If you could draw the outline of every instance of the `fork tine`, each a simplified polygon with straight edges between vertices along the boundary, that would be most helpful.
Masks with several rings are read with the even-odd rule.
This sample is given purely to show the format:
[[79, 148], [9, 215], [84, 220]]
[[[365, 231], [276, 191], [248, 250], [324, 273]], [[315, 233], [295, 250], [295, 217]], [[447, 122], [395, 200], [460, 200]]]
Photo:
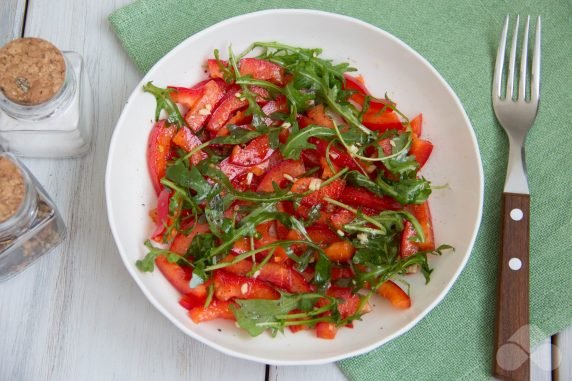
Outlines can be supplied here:
[[519, 21], [519, 15], [517, 15], [514, 33], [513, 32], [513, 37], [510, 54], [509, 61], [508, 76], [507, 80], [506, 97], [508, 99], [513, 99], [514, 93], [514, 78], [516, 62], [516, 51], [518, 39]]
[[537, 19], [536, 30], [535, 43], [534, 47], [532, 63], [531, 82], [531, 102], [538, 102], [539, 98], [540, 90], [540, 65], [541, 43], [541, 18], [539, 15]]
[[493, 97], [497, 97], [500, 98], [501, 94], [502, 77], [504, 62], [505, 54], [506, 42], [509, 20], [509, 14], [505, 18], [503, 29], [500, 40], [497, 53], [495, 67], [493, 85]]
[[526, 102], [526, 94], [527, 72], [527, 68], [528, 62], [527, 58], [528, 46], [528, 38], [529, 32], [530, 16], [528, 16], [526, 21], [524, 33], [523, 37], [521, 57], [521, 65], [519, 77], [519, 86], [518, 99]]

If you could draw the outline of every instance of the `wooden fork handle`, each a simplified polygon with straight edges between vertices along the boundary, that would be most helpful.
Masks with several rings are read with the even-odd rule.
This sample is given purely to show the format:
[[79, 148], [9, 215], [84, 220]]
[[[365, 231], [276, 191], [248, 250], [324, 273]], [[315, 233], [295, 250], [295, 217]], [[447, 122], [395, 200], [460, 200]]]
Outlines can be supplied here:
[[529, 297], [529, 226], [530, 196], [526, 194], [503, 193], [500, 263], [499, 267], [497, 309], [494, 373], [497, 377], [506, 380], [530, 380]]

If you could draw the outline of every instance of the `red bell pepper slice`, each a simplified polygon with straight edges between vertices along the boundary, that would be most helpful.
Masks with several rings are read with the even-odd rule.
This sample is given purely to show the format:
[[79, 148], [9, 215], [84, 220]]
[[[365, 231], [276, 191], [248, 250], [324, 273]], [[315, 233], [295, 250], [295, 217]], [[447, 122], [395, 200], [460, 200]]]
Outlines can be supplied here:
[[355, 92], [349, 98], [361, 106], [365, 103], [365, 96], [370, 94], [369, 90], [366, 87], [361, 77], [353, 77], [345, 73], [344, 77], [345, 81], [344, 82], [344, 90], [351, 90]]
[[152, 239], [156, 241], [162, 241], [161, 236], [165, 230], [165, 227], [168, 222], [169, 218], [169, 202], [171, 194], [169, 189], [164, 188], [159, 195], [157, 200], [157, 204], [155, 220], [156, 225], [155, 229], [151, 235]]
[[190, 310], [196, 307], [203, 306], [206, 300], [206, 295], [203, 297], [205, 298], [201, 297], [191, 294], [185, 294], [187, 295], [183, 295], [181, 299], [179, 300], [179, 304], [183, 307], [188, 310]]
[[[207, 129], [211, 131], [217, 131], [222, 128], [234, 113], [239, 110], [248, 106], [248, 100], [242, 97], [240, 90], [240, 86], [236, 85], [230, 87], [224, 96], [221, 100], [219, 105], [213, 110], [212, 115], [207, 124]], [[253, 86], [249, 89], [254, 93], [257, 94], [256, 99], [257, 103], [263, 104], [267, 102], [269, 95], [268, 91], [259, 87]]]
[[235, 303], [227, 301], [223, 301], [214, 299], [207, 308], [200, 306], [196, 307], [189, 311], [189, 315], [193, 322], [197, 324], [203, 322], [217, 319], [236, 320], [233, 312], [232, 311], [231, 307], [236, 305]]
[[412, 238], [416, 236], [416, 232], [412, 225], [409, 221], [405, 221], [404, 227], [401, 238], [400, 253], [400, 257], [404, 258], [412, 255], [416, 253], [419, 249], [416, 243], [411, 241]]
[[355, 218], [355, 214], [352, 212], [345, 209], [340, 209], [334, 213], [330, 216], [330, 222], [334, 229], [339, 230], [343, 230], [343, 227], [347, 224], [351, 222]]
[[204, 85], [204, 94], [185, 115], [185, 120], [192, 131], [196, 132], [200, 130], [208, 119], [218, 103], [224, 95], [226, 86], [223, 80], [211, 80]]
[[[333, 243], [341, 241], [341, 238], [327, 227], [322, 225], [313, 225], [305, 229], [308, 235], [313, 242], [322, 245], [329, 245]], [[286, 238], [288, 240], [302, 240], [304, 239], [300, 232], [296, 230], [290, 230]]]
[[161, 255], [156, 258], [155, 262], [157, 266], [161, 272], [173, 287], [183, 294], [192, 293], [192, 289], [189, 286], [189, 282], [191, 278], [192, 274], [192, 270], [189, 268], [184, 268], [176, 263], [170, 263], [165, 256]]
[[[243, 58], [238, 63], [240, 74], [244, 76], [249, 75], [256, 79], [268, 81], [281, 86], [285, 83], [284, 68], [271, 62], [255, 58]], [[207, 68], [210, 78], [223, 78], [223, 73], [220, 66], [228, 67], [228, 62], [222, 60], [218, 61], [215, 59], [209, 59], [207, 62]]]
[[326, 293], [329, 296], [337, 298], [342, 300], [342, 302], [338, 304], [338, 310], [340, 313], [342, 318], [345, 318], [354, 314], [358, 311], [360, 300], [359, 295], [353, 294], [351, 288], [331, 286]]
[[391, 139], [389, 138], [384, 138], [386, 139], [381, 139], [378, 144], [379, 144], [381, 147], [385, 156], [388, 156], [392, 154], [392, 150]]
[[380, 131], [384, 131], [391, 129], [403, 130], [403, 125], [400, 120], [398, 115], [394, 112], [390, 106], [394, 106], [394, 103], [385, 99], [379, 99], [371, 97], [370, 93], [363, 83], [359, 79], [346, 74], [345, 77], [345, 84], [344, 89], [349, 90], [353, 90], [354, 92], [350, 97], [351, 100], [363, 107], [366, 101], [366, 96], [370, 96], [367, 110], [364, 114], [362, 120], [362, 124], [373, 130]]
[[190, 88], [169, 86], [168, 88], [174, 90], [170, 92], [170, 96], [173, 101], [182, 105], [188, 109], [192, 108], [204, 94], [204, 87], [198, 87]]
[[331, 118], [325, 113], [325, 109], [323, 104], [320, 104], [307, 110], [306, 114], [309, 119], [311, 124], [313, 124], [329, 128], [334, 128], [334, 124]]
[[413, 133], [418, 137], [420, 137], [422, 133], [422, 115], [421, 113], [411, 120], [410, 121], [410, 125]]
[[267, 125], [271, 125], [274, 121], [269, 117], [273, 114], [278, 112], [281, 113], [288, 113], [288, 104], [285, 96], [279, 95], [275, 100], [271, 100], [262, 107], [262, 112], [266, 115], [265, 122]]
[[397, 113], [390, 109], [384, 111], [380, 110], [379, 111], [369, 110], [364, 114], [362, 120], [362, 124], [370, 129], [375, 131], [384, 132], [390, 129], [399, 130], [403, 130], [404, 127]]
[[[351, 170], [357, 170], [361, 172], [363, 171], [363, 168], [359, 165], [357, 160], [352, 159], [352, 158], [346, 151], [339, 148], [332, 144], [329, 151], [332, 163], [341, 168], [348, 168]], [[314, 138], [310, 138], [309, 142], [316, 145], [317, 151], [323, 156], [325, 156], [329, 142], [321, 139]]]
[[423, 230], [426, 241], [417, 243], [417, 246], [422, 250], [435, 250], [435, 243], [433, 227], [431, 214], [428, 201], [423, 202], [425, 203], [419, 205], [417, 204], [410, 205], [409, 208], [420, 224]]
[[265, 160], [267, 160], [273, 152], [270, 148], [269, 139], [267, 135], [264, 135], [251, 140], [245, 148], [241, 148], [240, 145], [235, 145], [230, 156], [230, 163], [241, 166], [250, 166], [259, 164]]
[[332, 261], [341, 262], [349, 261], [352, 257], [355, 252], [355, 247], [348, 241], [342, 240], [344, 241], [335, 242], [331, 244], [326, 248], [324, 250], [325, 255]]
[[284, 68], [274, 63], [256, 58], [244, 58], [239, 61], [239, 71], [242, 76], [251, 75], [255, 79], [268, 81], [280, 86], [284, 85]]
[[[236, 275], [245, 276], [251, 271], [253, 264], [249, 259], [245, 259], [238, 262], [225, 266], [223, 270]], [[233, 247], [232, 253], [227, 256], [220, 261], [223, 263], [232, 262], [237, 257], [233, 253], [240, 254], [240, 250], [235, 251]], [[250, 247], [249, 247], [244, 251], [250, 250]], [[248, 246], [250, 245], [248, 242]], [[248, 241], [248, 239], [245, 240]]]
[[[329, 184], [314, 191], [301, 199], [301, 205], [312, 206], [320, 203], [326, 206], [327, 202], [323, 200], [325, 198], [338, 199], [345, 187], [345, 181], [341, 179], [336, 179]], [[304, 193], [310, 190], [310, 185], [314, 182], [317, 184], [321, 184], [322, 179], [311, 177], [304, 177], [306, 178], [297, 179], [292, 186], [291, 191], [295, 193]]]
[[302, 151], [301, 158], [306, 166], [309, 167], [320, 166], [321, 164], [321, 160], [324, 156], [319, 152], [315, 149], [306, 149]]
[[372, 209], [377, 211], [392, 210], [398, 210], [402, 207], [397, 201], [387, 196], [380, 196], [362, 188], [359, 188], [351, 186], [346, 186], [343, 192], [338, 199], [341, 202], [356, 207], [362, 207]]
[[[275, 221], [268, 221], [260, 224], [256, 227], [256, 231], [260, 234], [260, 238], [254, 240], [255, 248], [259, 248], [265, 246], [274, 242], [278, 241], [276, 230], [276, 225]], [[276, 247], [273, 257], [273, 261], [280, 262], [285, 261], [288, 257], [285, 251], [282, 247]], [[257, 255], [260, 257], [265, 257], [269, 254], [265, 251]]]
[[207, 62], [207, 68], [208, 74], [211, 78], [216, 79], [224, 79], [223, 72], [221, 69], [221, 64], [224, 68], [228, 66], [228, 63], [226, 61], [213, 59], [208, 59]]
[[335, 324], [330, 322], [318, 322], [316, 325], [316, 334], [318, 338], [330, 340], [334, 339], [337, 333], [337, 328]]
[[411, 307], [411, 300], [409, 296], [396, 284], [390, 280], [383, 283], [377, 290], [378, 295], [379, 295], [386, 299], [395, 307], [401, 309], [406, 309]]
[[295, 178], [304, 174], [305, 172], [305, 166], [301, 160], [286, 160], [281, 162], [275, 166], [266, 173], [258, 187], [257, 192], [274, 192], [273, 183], [275, 183], [279, 186], [283, 183], [287, 181], [284, 177], [284, 175], [288, 175]]
[[[184, 127], [179, 129], [179, 130], [173, 138], [172, 142], [186, 151], [189, 152], [198, 146], [202, 144], [201, 140], [187, 127]], [[203, 160], [207, 158], [207, 154], [200, 150], [191, 156], [190, 160], [193, 165], [197, 165], [199, 163]]]
[[150, 177], [154, 188], [158, 196], [163, 187], [159, 181], [165, 176], [167, 164], [170, 154], [170, 148], [171, 142], [177, 130], [175, 126], [167, 124], [165, 120], [161, 120], [154, 125], [149, 135], [147, 153], [147, 161]]
[[355, 275], [352, 269], [348, 267], [334, 267], [333, 269], [332, 267], [331, 277], [332, 281], [333, 281], [346, 278], [347, 279], [351, 279]]
[[[307, 325], [300, 324], [302, 325], [292, 325], [288, 326], [289, 330], [293, 333], [296, 333], [302, 330], [308, 329], [310, 327]], [[287, 314], [295, 314], [302, 313], [303, 311], [299, 309], [295, 309], [291, 311]], [[305, 319], [303, 318], [296, 318], [294, 319], [290, 319], [288, 320], [295, 321], [300, 321]]]
[[255, 175], [258, 176], [262, 175], [271, 165], [271, 160], [272, 154], [269, 158], [256, 165], [248, 166], [232, 164], [229, 157], [226, 158], [218, 164], [218, 168], [232, 181], [241, 175], [251, 172]]
[[262, 267], [258, 276], [258, 279], [268, 282], [290, 293], [304, 293], [311, 292], [313, 289], [303, 276], [292, 268], [292, 267], [282, 263], [275, 263], [269, 262]]
[[433, 148], [433, 144], [430, 141], [417, 138], [414, 134], [410, 148], [409, 154], [415, 156], [415, 158], [418, 162], [421, 168], [424, 166], [432, 152]]
[[[312, 286], [306, 281], [304, 277], [290, 266], [283, 263], [278, 263], [268, 262], [261, 268], [255, 278], [257, 279], [268, 282], [279, 288], [291, 293], [300, 293], [309, 292], [313, 290]], [[250, 260], [243, 260], [224, 268], [225, 271], [238, 275], [244, 276], [251, 271], [253, 264]], [[231, 261], [236, 257], [233, 255], [229, 255], [222, 262]]]
[[270, 299], [274, 300], [280, 298], [280, 294], [273, 288], [265, 282], [255, 279], [237, 275], [221, 270], [214, 271], [214, 285], [216, 298], [220, 300], [226, 301], [232, 298], [243, 299]]
[[359, 105], [363, 107], [366, 100], [366, 96], [370, 96], [369, 101], [368, 112], [376, 113], [389, 106], [393, 106], [394, 103], [385, 99], [379, 99], [372, 96], [370, 92], [365, 85], [361, 77], [353, 77], [347, 74], [344, 75], [345, 80], [344, 87], [345, 90], [351, 90], [355, 92], [350, 96], [350, 99]]

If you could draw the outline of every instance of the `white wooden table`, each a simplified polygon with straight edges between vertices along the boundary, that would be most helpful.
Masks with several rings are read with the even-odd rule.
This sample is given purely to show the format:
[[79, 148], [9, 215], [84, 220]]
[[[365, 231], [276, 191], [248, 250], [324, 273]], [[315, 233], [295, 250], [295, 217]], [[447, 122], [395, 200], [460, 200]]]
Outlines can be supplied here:
[[[312, 367], [283, 367], [267, 366], [226, 356], [184, 335], [148, 303], [123, 266], [108, 228], [103, 185], [108, 146], [114, 126], [127, 97], [140, 79], [140, 75], [123, 51], [110, 29], [106, 16], [132, 0], [0, 0], [0, 45], [19, 36], [38, 36], [49, 40], [63, 50], [75, 50], [85, 57], [95, 97], [95, 134], [92, 149], [86, 157], [73, 160], [24, 160], [59, 206], [69, 229], [69, 237], [64, 244], [21, 275], [0, 285], [0, 380], [238, 380], [345, 380], [334, 364]], [[549, 339], [534, 355], [533, 380], [572, 380], [572, 328], [551, 339], [558, 343], [563, 359], [557, 372], [550, 373], [552, 352]]]

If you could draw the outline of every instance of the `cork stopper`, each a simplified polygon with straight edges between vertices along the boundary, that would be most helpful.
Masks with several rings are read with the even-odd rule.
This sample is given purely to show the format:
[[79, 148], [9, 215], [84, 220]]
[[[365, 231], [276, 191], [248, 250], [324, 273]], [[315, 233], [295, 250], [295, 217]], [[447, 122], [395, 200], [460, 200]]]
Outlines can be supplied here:
[[26, 190], [24, 179], [20, 170], [11, 160], [6, 157], [0, 156], [0, 223], [1, 223], [7, 220], [17, 213], [23, 202]]
[[60, 91], [64, 83], [66, 71], [66, 67], [63, 55], [56, 47], [49, 42], [38, 38], [22, 38], [11, 41], [0, 49], [0, 89], [8, 99], [16, 103], [29, 106], [43, 103], [49, 100]]

